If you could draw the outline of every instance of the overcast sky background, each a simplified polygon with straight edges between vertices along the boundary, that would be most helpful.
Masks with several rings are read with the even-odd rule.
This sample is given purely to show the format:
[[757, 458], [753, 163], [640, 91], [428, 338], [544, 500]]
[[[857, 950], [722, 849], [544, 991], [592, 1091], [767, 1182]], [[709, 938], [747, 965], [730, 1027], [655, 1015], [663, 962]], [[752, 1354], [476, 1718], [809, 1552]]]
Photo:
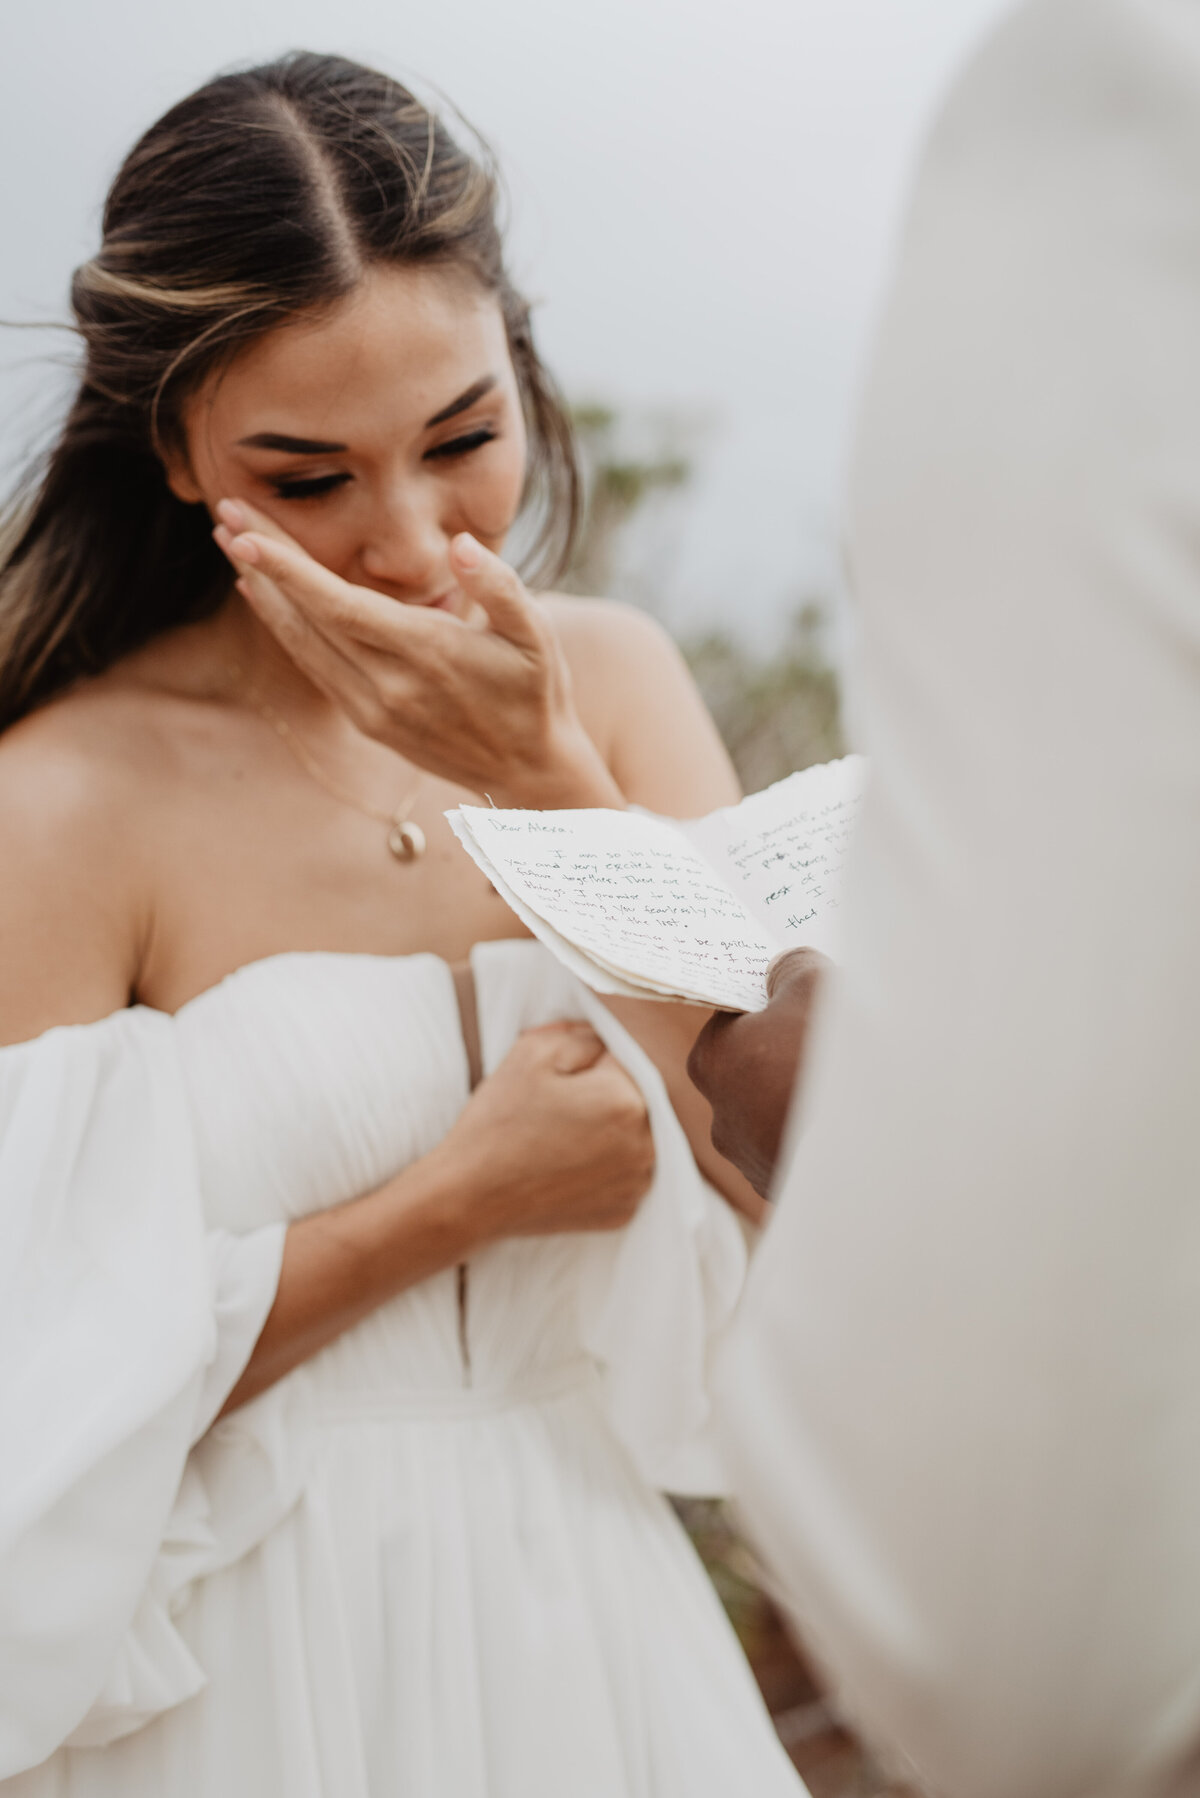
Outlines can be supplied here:
[[[44, 320], [64, 317], [69, 270], [95, 248], [102, 195], [126, 148], [161, 111], [219, 68], [298, 46], [342, 52], [436, 84], [494, 144], [513, 199], [512, 265], [537, 304], [541, 347], [572, 397], [612, 401], [647, 423], [666, 411], [697, 422], [693, 488], [658, 520], [660, 603], [671, 624], [685, 633], [718, 622], [765, 646], [803, 594], [828, 588], [836, 556], [838, 478], [857, 381], [919, 139], [940, 91], [1005, 0], [432, 0], [102, 0], [45, 0], [6, 11], [0, 81], [1, 317]], [[48, 335], [10, 332], [0, 338], [0, 457], [8, 470], [47, 413], [63, 380], [37, 361], [53, 346]]]

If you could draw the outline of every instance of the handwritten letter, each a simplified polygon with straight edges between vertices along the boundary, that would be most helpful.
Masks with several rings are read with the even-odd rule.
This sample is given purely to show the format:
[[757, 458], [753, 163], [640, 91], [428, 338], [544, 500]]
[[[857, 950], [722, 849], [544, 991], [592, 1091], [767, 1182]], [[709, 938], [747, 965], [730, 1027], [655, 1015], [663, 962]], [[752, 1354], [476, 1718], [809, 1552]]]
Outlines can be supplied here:
[[720, 882], [700, 854], [668, 822], [642, 814], [600, 811], [537, 813], [461, 808], [471, 835], [493, 869], [535, 917], [526, 917], [536, 931], [538, 918], [612, 974], [661, 992], [745, 1010], [761, 1005], [772, 944], [743, 903]]
[[858, 757], [800, 773], [702, 821], [681, 823], [643, 813], [601, 810], [538, 812], [463, 807], [447, 815], [461, 842], [521, 919], [571, 970], [603, 992], [681, 998], [736, 1010], [758, 1010], [765, 1002], [765, 973], [772, 956], [785, 947], [807, 943], [828, 953], [836, 949], [836, 911], [842, 863], [859, 804], [865, 769]]
[[844, 861], [861, 804], [866, 765], [860, 757], [850, 757], [790, 777], [732, 807], [679, 827], [768, 931], [776, 948], [808, 945], [833, 954], [837, 946], [837, 914]]

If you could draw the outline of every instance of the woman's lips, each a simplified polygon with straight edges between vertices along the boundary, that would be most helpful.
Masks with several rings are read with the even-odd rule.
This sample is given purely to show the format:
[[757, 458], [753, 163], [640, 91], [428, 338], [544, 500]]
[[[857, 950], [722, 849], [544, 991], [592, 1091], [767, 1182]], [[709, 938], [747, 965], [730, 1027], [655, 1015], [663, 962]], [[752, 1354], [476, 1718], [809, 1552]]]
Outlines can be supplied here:
[[463, 620], [473, 608], [472, 604], [457, 587], [449, 590], [424, 603], [431, 609], [440, 610]]

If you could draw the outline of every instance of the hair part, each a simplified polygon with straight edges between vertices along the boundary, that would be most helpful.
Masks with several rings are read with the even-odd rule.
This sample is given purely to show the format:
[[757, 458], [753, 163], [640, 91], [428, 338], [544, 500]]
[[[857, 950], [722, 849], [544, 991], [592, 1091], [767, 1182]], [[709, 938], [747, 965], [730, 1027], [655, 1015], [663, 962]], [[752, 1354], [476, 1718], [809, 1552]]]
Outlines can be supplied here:
[[535, 348], [528, 306], [507, 275], [497, 214], [498, 176], [485, 146], [465, 151], [438, 116], [396, 80], [345, 58], [297, 52], [265, 65], [218, 77], [169, 110], [134, 146], [111, 187], [104, 210], [101, 248], [73, 277], [70, 301], [85, 354], [79, 389], [42, 472], [27, 476], [0, 524], [0, 731], [49, 697], [169, 629], [211, 615], [229, 591], [229, 567], [213, 542], [207, 511], [172, 494], [163, 463], [185, 453], [186, 402], [245, 347], [279, 326], [345, 299], [371, 266], [443, 267], [463, 272], [499, 303], [527, 424], [529, 451], [521, 517], [531, 543], [524, 567], [530, 580], [552, 580], [565, 563], [578, 524], [580, 493], [572, 430], [563, 403]]

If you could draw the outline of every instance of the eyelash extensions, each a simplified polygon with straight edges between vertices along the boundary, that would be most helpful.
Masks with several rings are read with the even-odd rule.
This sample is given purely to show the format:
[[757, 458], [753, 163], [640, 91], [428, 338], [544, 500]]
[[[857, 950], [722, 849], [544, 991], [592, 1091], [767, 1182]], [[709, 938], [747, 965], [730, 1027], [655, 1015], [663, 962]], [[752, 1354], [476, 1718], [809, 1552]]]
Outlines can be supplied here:
[[425, 453], [423, 460], [452, 459], [460, 455], [464, 455], [496, 439], [497, 433], [490, 427], [481, 427], [476, 430], [437, 446]]
[[275, 495], [281, 499], [303, 499], [323, 495], [344, 484], [351, 477], [343, 472], [324, 476], [283, 481], [271, 482]]
[[[351, 478], [346, 472], [338, 472], [322, 476], [274, 481], [272, 485], [277, 498], [299, 500], [319, 497], [336, 489]], [[475, 430], [426, 451], [423, 460], [452, 460], [470, 453], [495, 440], [498, 433], [489, 426]]]

